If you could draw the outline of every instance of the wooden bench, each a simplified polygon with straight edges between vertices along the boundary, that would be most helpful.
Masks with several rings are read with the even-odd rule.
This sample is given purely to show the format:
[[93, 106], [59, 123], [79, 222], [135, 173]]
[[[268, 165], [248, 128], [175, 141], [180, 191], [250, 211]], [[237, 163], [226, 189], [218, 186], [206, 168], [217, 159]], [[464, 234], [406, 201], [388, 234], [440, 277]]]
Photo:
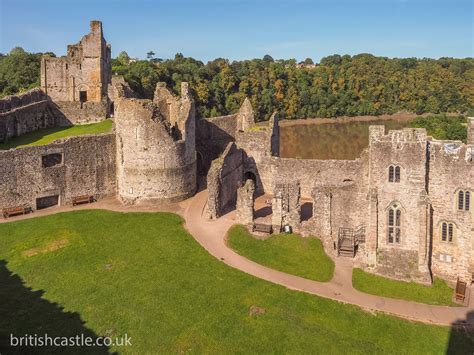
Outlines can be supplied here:
[[455, 292], [455, 297], [456, 301], [464, 302], [465, 297], [466, 295], [467, 283], [460, 280], [458, 276]]
[[2, 210], [2, 214], [4, 218], [8, 218], [14, 216], [28, 214], [26, 213], [32, 212], [32, 211], [31, 207], [17, 206], [18, 207], [3, 208]]
[[252, 231], [261, 232], [269, 234], [273, 233], [272, 232], [272, 227], [271, 225], [263, 224], [259, 224], [255, 223], [257, 224], [253, 224]]
[[72, 198], [72, 202], [73, 206], [75, 206], [80, 204], [91, 203], [95, 201], [94, 196], [88, 195], [80, 195], [82, 196], [77, 196]]

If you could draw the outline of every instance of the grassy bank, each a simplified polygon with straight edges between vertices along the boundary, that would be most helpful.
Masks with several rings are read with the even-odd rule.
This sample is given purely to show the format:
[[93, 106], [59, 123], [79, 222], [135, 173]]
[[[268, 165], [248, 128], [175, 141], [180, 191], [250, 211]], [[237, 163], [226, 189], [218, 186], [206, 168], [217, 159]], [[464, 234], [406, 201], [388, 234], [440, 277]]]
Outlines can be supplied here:
[[60, 138], [64, 138], [72, 136], [77, 136], [89, 134], [97, 134], [110, 132], [112, 128], [113, 122], [110, 120], [105, 120], [100, 122], [91, 124], [81, 125], [77, 125], [69, 127], [58, 127], [42, 129], [27, 133], [18, 137], [16, 137], [6, 143], [0, 144], [0, 150], [5, 150], [27, 146], [34, 146], [47, 145]]
[[402, 299], [422, 303], [437, 305], [456, 305], [452, 302], [453, 290], [445, 282], [439, 279], [435, 278], [432, 286], [427, 286], [412, 282], [405, 282], [390, 279], [368, 273], [356, 268], [353, 271], [352, 281], [353, 287], [362, 292], [380, 296]]

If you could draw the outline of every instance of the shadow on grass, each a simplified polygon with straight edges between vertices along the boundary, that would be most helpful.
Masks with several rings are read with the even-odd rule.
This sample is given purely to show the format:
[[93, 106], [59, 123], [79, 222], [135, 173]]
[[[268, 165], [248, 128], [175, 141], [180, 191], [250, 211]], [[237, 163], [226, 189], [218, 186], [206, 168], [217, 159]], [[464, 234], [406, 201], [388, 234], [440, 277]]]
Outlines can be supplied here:
[[474, 311], [467, 312], [466, 319], [461, 319], [454, 322], [451, 327], [449, 339], [446, 354], [474, 354]]
[[63, 353], [70, 354], [108, 354], [108, 347], [68, 347], [54, 346], [33, 347], [29, 346], [15, 347], [10, 346], [11, 335], [18, 338], [27, 335], [36, 336], [42, 336], [46, 334], [50, 337], [73, 337], [80, 336], [89, 337], [95, 340], [99, 336], [85, 326], [78, 313], [67, 312], [59, 305], [42, 298], [44, 291], [34, 291], [24, 285], [23, 280], [17, 275], [11, 273], [4, 260], [0, 260], [0, 354], [23, 354], [27, 353], [42, 354]]

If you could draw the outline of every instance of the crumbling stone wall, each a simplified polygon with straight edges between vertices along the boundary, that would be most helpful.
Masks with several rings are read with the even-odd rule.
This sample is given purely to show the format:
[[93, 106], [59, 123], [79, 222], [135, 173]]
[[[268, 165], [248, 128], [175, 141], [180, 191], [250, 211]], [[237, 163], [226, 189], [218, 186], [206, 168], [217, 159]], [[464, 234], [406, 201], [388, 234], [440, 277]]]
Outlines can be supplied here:
[[[125, 204], [151, 202], [159, 203], [183, 200], [193, 195], [196, 190], [196, 165], [194, 104], [189, 93], [187, 84], [183, 82], [180, 99], [168, 94], [162, 84], [158, 84], [157, 93], [153, 101], [126, 97], [128, 90], [119, 83], [115, 88], [115, 119], [117, 139], [117, 172], [118, 196]], [[174, 111], [163, 112], [163, 105], [159, 103], [164, 99], [169, 100], [173, 99]]]
[[[115, 181], [115, 134], [104, 134], [102, 135], [91, 135], [65, 138], [45, 146], [36, 146], [13, 149], [6, 151], [0, 151], [0, 208], [21, 206], [29, 206], [36, 210], [36, 199], [41, 197], [59, 195], [59, 205], [70, 204], [73, 197], [81, 195], [94, 195], [97, 199], [109, 195], [114, 195], [116, 186]], [[63, 157], [59, 164], [48, 167], [43, 167], [43, 157], [51, 154], [59, 154]]]
[[0, 100], [0, 142], [5, 142], [14, 137], [42, 128], [53, 127], [65, 123], [60, 120], [60, 116], [50, 107], [51, 103], [47, 96], [39, 89], [34, 89], [20, 95], [8, 96]]
[[235, 207], [237, 200], [237, 189], [242, 185], [243, 173], [243, 155], [241, 150], [236, 147], [235, 143], [229, 143], [223, 154], [217, 159], [213, 161], [208, 176], [208, 202], [207, 206], [208, 212], [208, 218], [218, 218]]
[[246, 98], [238, 112], [235, 114], [224, 116], [209, 118], [204, 118], [197, 120], [196, 139], [196, 148], [203, 158], [203, 173], [207, 174], [212, 161], [217, 158], [222, 154], [229, 143], [235, 141], [237, 132], [239, 132], [250, 129], [255, 124], [253, 111], [249, 99]]
[[237, 191], [237, 199], [236, 218], [239, 223], [243, 224], [248, 226], [253, 224], [254, 218], [254, 209], [255, 187], [255, 182], [251, 179], [247, 179], [243, 185]]

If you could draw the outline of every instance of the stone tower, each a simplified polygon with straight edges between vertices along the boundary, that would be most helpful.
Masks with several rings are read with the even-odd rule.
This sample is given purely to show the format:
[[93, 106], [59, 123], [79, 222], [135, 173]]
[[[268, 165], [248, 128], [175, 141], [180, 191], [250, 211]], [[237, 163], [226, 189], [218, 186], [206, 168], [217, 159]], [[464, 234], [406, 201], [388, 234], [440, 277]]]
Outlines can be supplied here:
[[128, 204], [148, 202], [153, 203], [173, 202], [183, 200], [193, 195], [196, 190], [196, 164], [194, 104], [189, 93], [187, 83], [182, 83], [181, 92], [181, 97], [175, 97], [163, 84], [158, 82], [153, 100], [138, 99], [127, 97], [127, 87], [122, 84], [118, 84], [114, 87], [115, 105], [115, 122], [117, 141], [117, 182], [118, 196], [123, 202]]
[[107, 87], [111, 80], [111, 47], [105, 40], [103, 36], [102, 23], [99, 21], [90, 21], [90, 32], [81, 39], [79, 43], [72, 45], [68, 45], [66, 57], [57, 57], [43, 56], [41, 63], [41, 89], [54, 101], [100, 102], [107, 97]]

